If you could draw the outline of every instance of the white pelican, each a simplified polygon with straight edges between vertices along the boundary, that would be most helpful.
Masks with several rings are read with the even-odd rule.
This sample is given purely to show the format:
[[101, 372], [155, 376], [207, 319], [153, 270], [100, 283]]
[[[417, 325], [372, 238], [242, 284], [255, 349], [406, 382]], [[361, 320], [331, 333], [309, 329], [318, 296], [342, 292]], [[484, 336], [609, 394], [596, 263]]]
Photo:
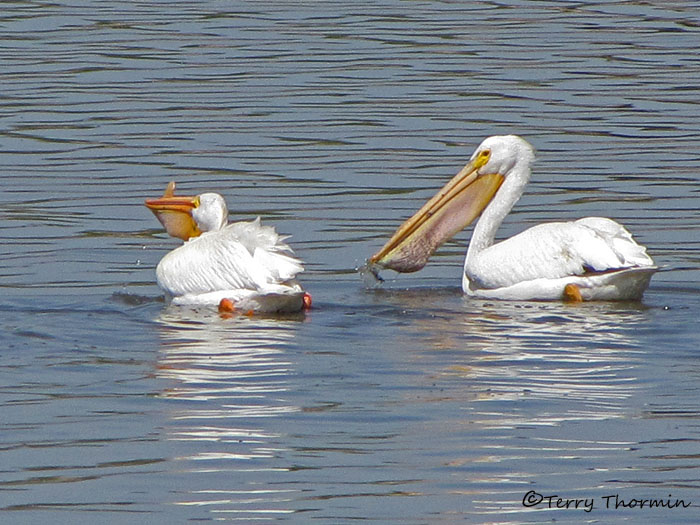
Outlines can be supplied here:
[[608, 218], [590, 217], [570, 222], [557, 222], [538, 225], [494, 245], [494, 237], [500, 225], [522, 194], [530, 176], [534, 153], [529, 143], [516, 135], [488, 137], [477, 148], [467, 165], [412, 217], [401, 226], [383, 248], [368, 260], [369, 268], [376, 274], [376, 267], [390, 268], [402, 273], [421, 270], [435, 249], [468, 225], [481, 213], [472, 235], [464, 265], [462, 288], [467, 295], [484, 298], [519, 300], [639, 300], [657, 268], [643, 246], [638, 245], [624, 227]]
[[295, 280], [296, 275], [304, 270], [301, 263], [271, 226], [261, 226], [259, 217], [253, 221], [228, 224], [228, 211], [223, 197], [215, 193], [206, 193], [196, 196], [174, 196], [175, 184], [171, 181], [161, 198], [147, 199], [144, 203], [156, 216], [170, 235], [185, 240], [184, 244], [164, 256], [156, 269], [158, 285], [172, 298], [173, 304], [218, 304], [220, 309], [227, 311], [283, 312], [298, 311], [310, 305], [310, 298]]

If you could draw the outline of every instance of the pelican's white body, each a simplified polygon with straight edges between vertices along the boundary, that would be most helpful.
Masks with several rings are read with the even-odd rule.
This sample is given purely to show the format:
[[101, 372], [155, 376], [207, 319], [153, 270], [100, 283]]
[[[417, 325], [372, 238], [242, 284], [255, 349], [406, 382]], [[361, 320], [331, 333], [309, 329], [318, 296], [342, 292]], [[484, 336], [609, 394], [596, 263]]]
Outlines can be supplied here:
[[532, 148], [526, 141], [516, 136], [499, 136], [486, 139], [477, 149], [472, 159], [484, 148], [491, 151], [489, 162], [480, 169], [480, 173], [501, 173], [505, 179], [493, 199], [484, 210], [474, 230], [465, 261], [462, 288], [467, 295], [476, 297], [518, 300], [557, 300], [562, 299], [566, 285], [573, 284], [579, 287], [583, 300], [632, 300], [640, 298], [657, 268], [643, 246], [638, 245], [624, 227], [608, 218], [590, 217], [571, 222], [550, 223], [538, 225], [504, 241], [494, 244], [495, 233], [522, 193], [529, 179], [534, 155]]
[[259, 312], [289, 312], [302, 310], [304, 291], [295, 280], [296, 275], [303, 271], [302, 265], [272, 227], [261, 225], [259, 218], [251, 222], [241, 222], [225, 225], [221, 229], [205, 232], [164, 256], [156, 270], [158, 284], [172, 299], [173, 304], [206, 305], [218, 305], [222, 299], [230, 299], [238, 309], [243, 311], [252, 310]]
[[571, 222], [541, 224], [488, 248], [471, 257], [465, 266], [462, 283], [464, 292], [470, 296], [518, 300], [558, 300], [562, 298], [564, 289], [570, 283], [579, 287], [584, 300], [633, 300], [641, 297], [653, 274], [657, 269], [643, 247], [638, 245], [624, 227], [607, 218], [590, 217]]

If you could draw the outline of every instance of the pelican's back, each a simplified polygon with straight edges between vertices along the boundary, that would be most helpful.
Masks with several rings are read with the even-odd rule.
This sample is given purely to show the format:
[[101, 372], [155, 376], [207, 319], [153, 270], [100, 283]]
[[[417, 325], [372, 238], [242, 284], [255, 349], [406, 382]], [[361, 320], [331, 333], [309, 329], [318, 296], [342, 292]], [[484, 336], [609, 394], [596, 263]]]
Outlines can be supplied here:
[[166, 255], [159, 264], [157, 270], [158, 283], [167, 293], [175, 298], [187, 298], [178, 302], [200, 302], [195, 300], [197, 296], [219, 295], [233, 299], [254, 294], [284, 293], [299, 288], [291, 283], [296, 275], [303, 271], [303, 266], [271, 226], [261, 226], [259, 218], [254, 221], [234, 223], [218, 231], [205, 233]]

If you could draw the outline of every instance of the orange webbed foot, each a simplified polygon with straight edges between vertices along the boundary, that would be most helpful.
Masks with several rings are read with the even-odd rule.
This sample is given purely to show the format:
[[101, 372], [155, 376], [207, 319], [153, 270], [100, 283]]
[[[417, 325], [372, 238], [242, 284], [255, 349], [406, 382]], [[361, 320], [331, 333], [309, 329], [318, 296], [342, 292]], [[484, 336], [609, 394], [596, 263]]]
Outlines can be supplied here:
[[583, 298], [580, 289], [577, 285], [571, 283], [566, 285], [564, 289], [563, 296], [564, 301], [573, 302], [583, 302]]
[[312, 305], [312, 297], [308, 292], [304, 292], [303, 297], [303, 310], [307, 310], [311, 309]]
[[223, 298], [220, 302], [218, 306], [218, 310], [220, 314], [223, 318], [228, 318], [232, 317], [232, 315], [236, 310], [234, 302], [227, 298]]

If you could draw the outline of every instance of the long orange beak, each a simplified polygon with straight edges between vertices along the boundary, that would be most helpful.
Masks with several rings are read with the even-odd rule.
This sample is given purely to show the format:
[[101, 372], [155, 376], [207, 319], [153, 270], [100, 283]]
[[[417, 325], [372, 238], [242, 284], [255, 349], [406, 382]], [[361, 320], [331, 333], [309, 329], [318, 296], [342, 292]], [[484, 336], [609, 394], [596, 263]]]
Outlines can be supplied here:
[[192, 210], [198, 206], [198, 197], [192, 196], [174, 196], [175, 182], [170, 182], [161, 198], [150, 199], [146, 199], [145, 204], [154, 214], [165, 228], [168, 234], [186, 241], [191, 238], [199, 236], [201, 233], [192, 216]]
[[367, 260], [370, 267], [375, 265], [401, 272], [413, 272], [422, 269], [436, 249], [472, 222], [483, 210], [493, 197], [503, 182], [503, 176], [497, 173], [479, 175], [478, 170], [489, 161], [490, 152], [484, 150], [472, 160], [413, 216], [403, 223], [383, 248]]

